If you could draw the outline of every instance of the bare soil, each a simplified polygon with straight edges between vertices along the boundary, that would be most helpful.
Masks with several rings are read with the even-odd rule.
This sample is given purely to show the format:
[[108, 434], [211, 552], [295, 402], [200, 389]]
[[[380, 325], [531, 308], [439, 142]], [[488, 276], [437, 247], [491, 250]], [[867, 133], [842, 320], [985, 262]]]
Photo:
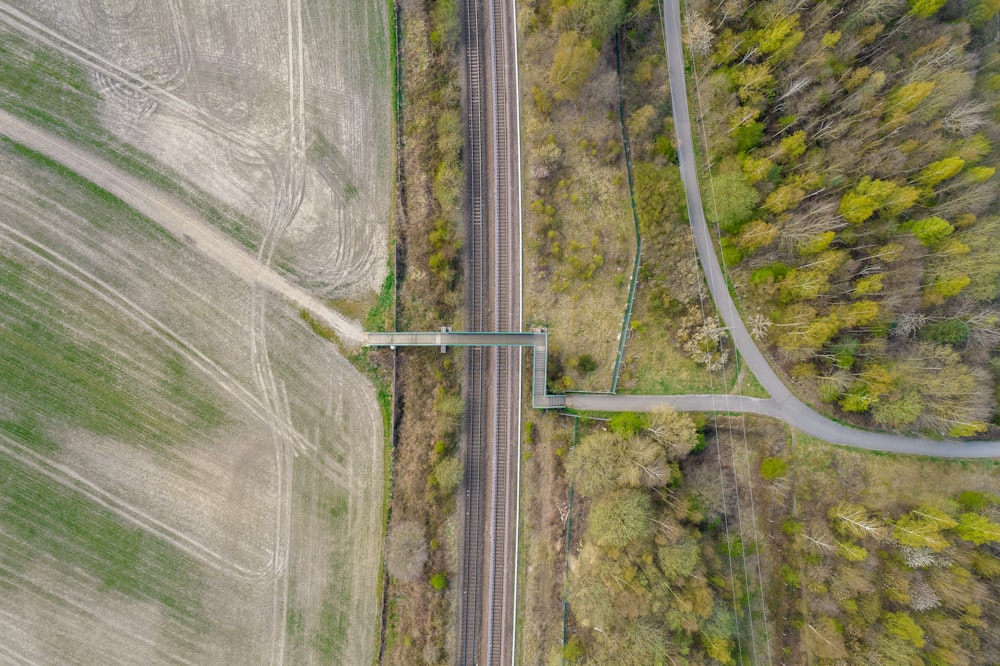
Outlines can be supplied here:
[[[0, 396], [0, 461], [9, 472], [0, 502], [1, 659], [22, 663], [366, 663], [375, 648], [383, 473], [383, 424], [372, 386], [299, 318], [297, 309], [308, 308], [350, 338], [357, 327], [323, 305], [331, 296], [363, 296], [384, 278], [391, 154], [385, 6], [357, 2], [188, 5], [104, 0], [62, 3], [38, 2], [0, 3], [0, 22], [44, 51], [76, 61], [99, 96], [99, 122], [119, 138], [255, 225], [251, 236], [223, 240], [198, 213], [70, 146], [48, 143], [61, 168], [6, 144], [0, 150], [0, 296], [18, 303], [25, 318], [0, 323], [0, 334], [29, 329], [62, 341], [65, 365], [39, 379], [30, 395]], [[42, 500], [65, 510], [28, 531], [14, 488], [47, 488]], [[24, 345], [2, 351], [5, 372], [23, 362], [46, 367], [46, 358]], [[123, 207], [99, 187], [110, 189], [157, 222], [168, 221], [165, 231]], [[92, 362], [105, 369], [73, 384], [74, 368]], [[104, 533], [135, 539], [137, 550], [122, 551]], [[135, 572], [122, 564], [156, 556]], [[19, 121], [4, 115], [5, 134]], [[92, 183], [66, 175], [76, 170]]]

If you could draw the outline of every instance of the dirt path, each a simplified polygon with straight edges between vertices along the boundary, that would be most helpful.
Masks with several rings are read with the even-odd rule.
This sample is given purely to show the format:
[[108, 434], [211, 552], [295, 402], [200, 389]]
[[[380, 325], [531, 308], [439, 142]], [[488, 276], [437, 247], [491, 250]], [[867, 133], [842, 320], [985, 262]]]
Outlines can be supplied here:
[[179, 240], [199, 251], [236, 276], [252, 285], [259, 285], [283, 297], [296, 306], [307, 310], [337, 333], [342, 343], [352, 346], [361, 343], [363, 334], [359, 323], [344, 316], [274, 271], [262, 265], [201, 219], [197, 212], [178, 200], [161, 192], [103, 160], [66, 141], [54, 136], [0, 110], [0, 133], [66, 166], [113, 194], [142, 214], [154, 221]]

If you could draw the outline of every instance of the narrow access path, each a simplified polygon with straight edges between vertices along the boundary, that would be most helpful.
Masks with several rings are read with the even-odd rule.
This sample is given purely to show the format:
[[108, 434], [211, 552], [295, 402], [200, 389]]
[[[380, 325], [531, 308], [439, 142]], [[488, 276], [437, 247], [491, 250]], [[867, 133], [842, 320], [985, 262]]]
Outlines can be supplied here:
[[628, 409], [651, 409], [660, 404], [674, 404], [680, 409], [695, 411], [732, 411], [764, 414], [778, 418], [806, 433], [830, 442], [861, 448], [906, 454], [919, 454], [943, 457], [1000, 457], [1000, 441], [961, 442], [935, 440], [855, 429], [835, 422], [817, 413], [796, 398], [777, 375], [751, 337], [737, 310], [716, 255], [706, 219], [699, 187], [686, 88], [679, 0], [664, 0], [664, 31], [673, 113], [681, 175], [685, 190], [688, 212], [699, 258], [715, 305], [745, 363], [772, 398], [763, 400], [734, 396], [568, 396], [567, 405], [579, 409], [610, 410], [628, 405]]
[[333, 329], [345, 345], [354, 346], [361, 343], [364, 334], [359, 323], [344, 316], [247, 253], [204, 220], [193, 208], [81, 148], [32, 125], [4, 111], [0, 111], [0, 134], [63, 165], [104, 189], [159, 225], [181, 242], [191, 246], [233, 274], [250, 284], [258, 284], [302, 308]]

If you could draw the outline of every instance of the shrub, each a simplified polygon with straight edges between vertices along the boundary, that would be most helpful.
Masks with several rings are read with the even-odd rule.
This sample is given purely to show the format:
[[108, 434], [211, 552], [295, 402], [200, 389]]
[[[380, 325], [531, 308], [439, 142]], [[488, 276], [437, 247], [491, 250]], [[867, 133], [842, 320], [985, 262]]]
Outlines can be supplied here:
[[593, 356], [589, 354], [583, 354], [578, 358], [577, 367], [582, 374], [588, 374], [597, 369], [597, 363]]
[[609, 424], [612, 431], [621, 437], [628, 437], [636, 434], [648, 426], [648, 419], [645, 415], [631, 412], [622, 412], [612, 417]]
[[439, 591], [444, 590], [447, 586], [447, 579], [442, 573], [436, 573], [430, 577], [430, 584], [432, 588]]
[[761, 465], [760, 471], [763, 478], [768, 481], [773, 481], [782, 476], [787, 472], [788, 466], [786, 459], [775, 457], [769, 457], [764, 459]]
[[433, 481], [444, 494], [449, 495], [453, 493], [458, 486], [462, 476], [462, 470], [460, 462], [458, 458], [453, 456], [447, 456], [435, 465], [432, 474]]

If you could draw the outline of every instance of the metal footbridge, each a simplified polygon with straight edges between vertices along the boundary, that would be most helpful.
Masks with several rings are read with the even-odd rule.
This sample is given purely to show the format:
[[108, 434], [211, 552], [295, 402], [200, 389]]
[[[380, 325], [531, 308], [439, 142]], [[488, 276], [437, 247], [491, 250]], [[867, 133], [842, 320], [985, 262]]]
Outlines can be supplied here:
[[547, 394], [547, 332], [543, 330], [528, 332], [453, 332], [448, 329], [437, 332], [367, 332], [363, 334], [362, 345], [374, 347], [379, 346], [392, 348], [408, 346], [440, 347], [443, 351], [448, 347], [532, 347], [533, 366], [532, 379], [532, 406], [537, 409], [561, 408], [566, 406], [566, 395]]

